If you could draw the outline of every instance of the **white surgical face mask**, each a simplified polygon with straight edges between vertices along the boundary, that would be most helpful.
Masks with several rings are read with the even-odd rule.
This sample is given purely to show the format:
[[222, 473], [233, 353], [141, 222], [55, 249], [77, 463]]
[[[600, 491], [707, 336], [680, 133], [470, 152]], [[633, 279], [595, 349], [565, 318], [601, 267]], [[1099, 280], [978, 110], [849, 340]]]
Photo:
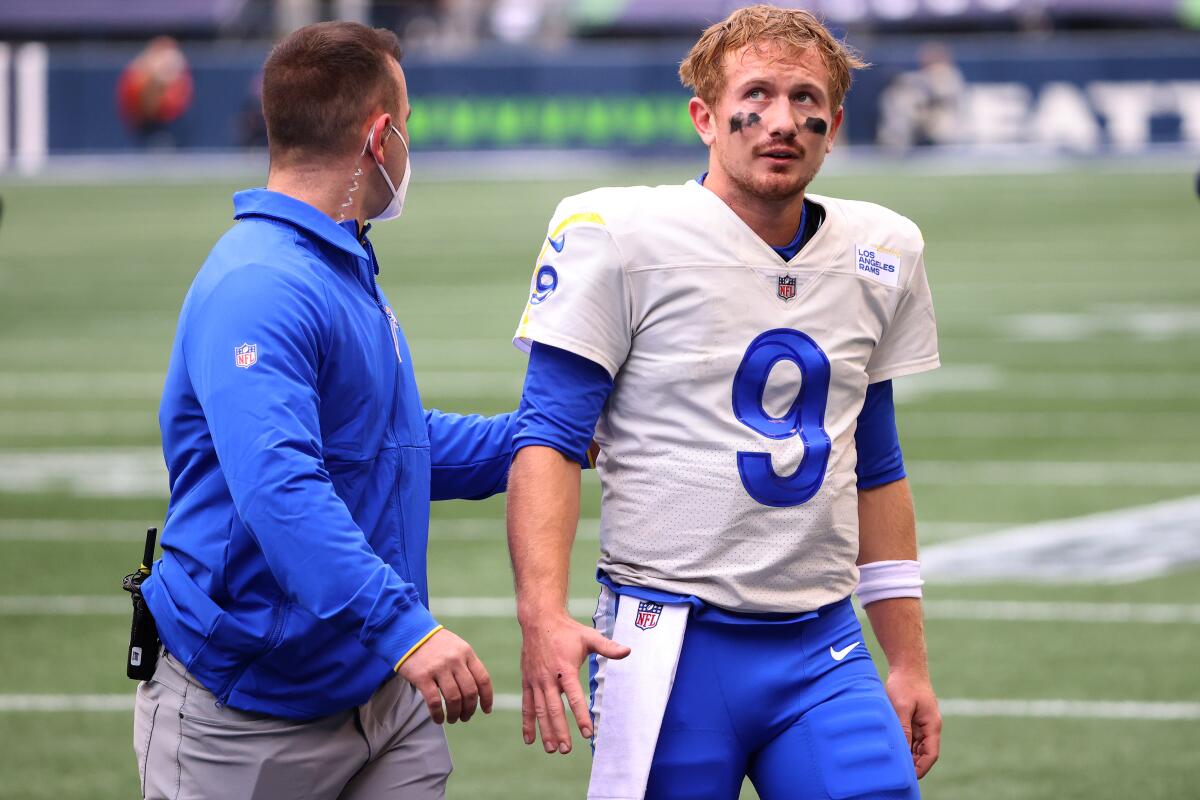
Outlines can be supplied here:
[[[401, 143], [408, 156], [404, 175], [398, 187], [394, 185], [392, 180], [381, 162], [376, 159], [376, 164], [392, 194], [389, 204], [376, 215], [370, 218], [373, 221], [384, 221], [393, 219], [401, 215], [412, 172], [412, 160], [406, 142], [398, 129], [394, 126], [389, 126]], [[374, 131], [373, 127], [364, 146], [363, 155], [371, 149]]]

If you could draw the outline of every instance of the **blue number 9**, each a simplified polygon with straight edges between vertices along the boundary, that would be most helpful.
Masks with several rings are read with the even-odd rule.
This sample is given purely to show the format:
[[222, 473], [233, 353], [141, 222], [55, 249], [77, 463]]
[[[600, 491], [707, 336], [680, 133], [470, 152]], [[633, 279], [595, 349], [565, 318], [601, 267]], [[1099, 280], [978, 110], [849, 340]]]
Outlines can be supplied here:
[[[831, 450], [831, 441], [823, 426], [829, 391], [830, 365], [827, 356], [811, 338], [796, 330], [781, 328], [760, 334], [749, 346], [735, 374], [733, 384], [733, 410], [738, 420], [765, 437], [778, 440], [799, 436], [804, 446], [804, 455], [795, 472], [788, 476], [779, 476], [773, 470], [770, 453], [738, 451], [737, 456], [738, 469], [744, 487], [753, 499], [764, 505], [775, 507], [790, 507], [804, 504], [817, 493], [824, 479]], [[781, 418], [771, 417], [763, 407], [763, 399], [769, 375], [779, 361], [790, 361], [800, 369], [802, 381], [800, 391], [791, 406]]]

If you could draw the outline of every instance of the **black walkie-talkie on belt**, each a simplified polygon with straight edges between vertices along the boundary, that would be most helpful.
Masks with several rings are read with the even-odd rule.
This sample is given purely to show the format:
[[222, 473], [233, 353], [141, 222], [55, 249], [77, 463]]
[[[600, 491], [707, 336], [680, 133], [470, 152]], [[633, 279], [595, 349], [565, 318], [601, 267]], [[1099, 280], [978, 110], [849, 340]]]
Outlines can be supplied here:
[[141, 585], [151, 572], [158, 528], [147, 529], [145, 552], [141, 564], [136, 571], [125, 576], [122, 583], [123, 589], [131, 593], [133, 609], [129, 648], [127, 655], [127, 676], [132, 679], [142, 681], [151, 679], [155, 671], [160, 644], [155, 623], [141, 592]]

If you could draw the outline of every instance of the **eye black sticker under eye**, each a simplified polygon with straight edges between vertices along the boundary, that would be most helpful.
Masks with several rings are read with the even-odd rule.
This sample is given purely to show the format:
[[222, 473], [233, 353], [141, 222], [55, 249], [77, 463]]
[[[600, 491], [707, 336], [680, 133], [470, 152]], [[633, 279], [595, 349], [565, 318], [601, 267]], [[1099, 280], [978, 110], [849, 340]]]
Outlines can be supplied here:
[[745, 127], [752, 127], [761, 121], [761, 117], [756, 113], [752, 112], [747, 115], [739, 111], [732, 116], [729, 121], [731, 133], [741, 132]]
[[820, 118], [814, 117], [807, 117], [804, 123], [804, 127], [811, 132], [817, 135], [824, 136], [828, 130], [828, 125], [826, 121]]

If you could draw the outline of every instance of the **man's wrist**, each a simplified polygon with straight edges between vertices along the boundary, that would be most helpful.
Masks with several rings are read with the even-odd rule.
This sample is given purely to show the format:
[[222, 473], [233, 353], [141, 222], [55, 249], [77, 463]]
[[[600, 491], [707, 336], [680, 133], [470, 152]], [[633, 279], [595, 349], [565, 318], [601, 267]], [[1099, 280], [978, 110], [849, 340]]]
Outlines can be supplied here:
[[532, 626], [543, 625], [547, 622], [555, 619], [566, 618], [570, 616], [565, 602], [518, 602], [517, 611], [517, 619], [519, 624], [523, 629]]

